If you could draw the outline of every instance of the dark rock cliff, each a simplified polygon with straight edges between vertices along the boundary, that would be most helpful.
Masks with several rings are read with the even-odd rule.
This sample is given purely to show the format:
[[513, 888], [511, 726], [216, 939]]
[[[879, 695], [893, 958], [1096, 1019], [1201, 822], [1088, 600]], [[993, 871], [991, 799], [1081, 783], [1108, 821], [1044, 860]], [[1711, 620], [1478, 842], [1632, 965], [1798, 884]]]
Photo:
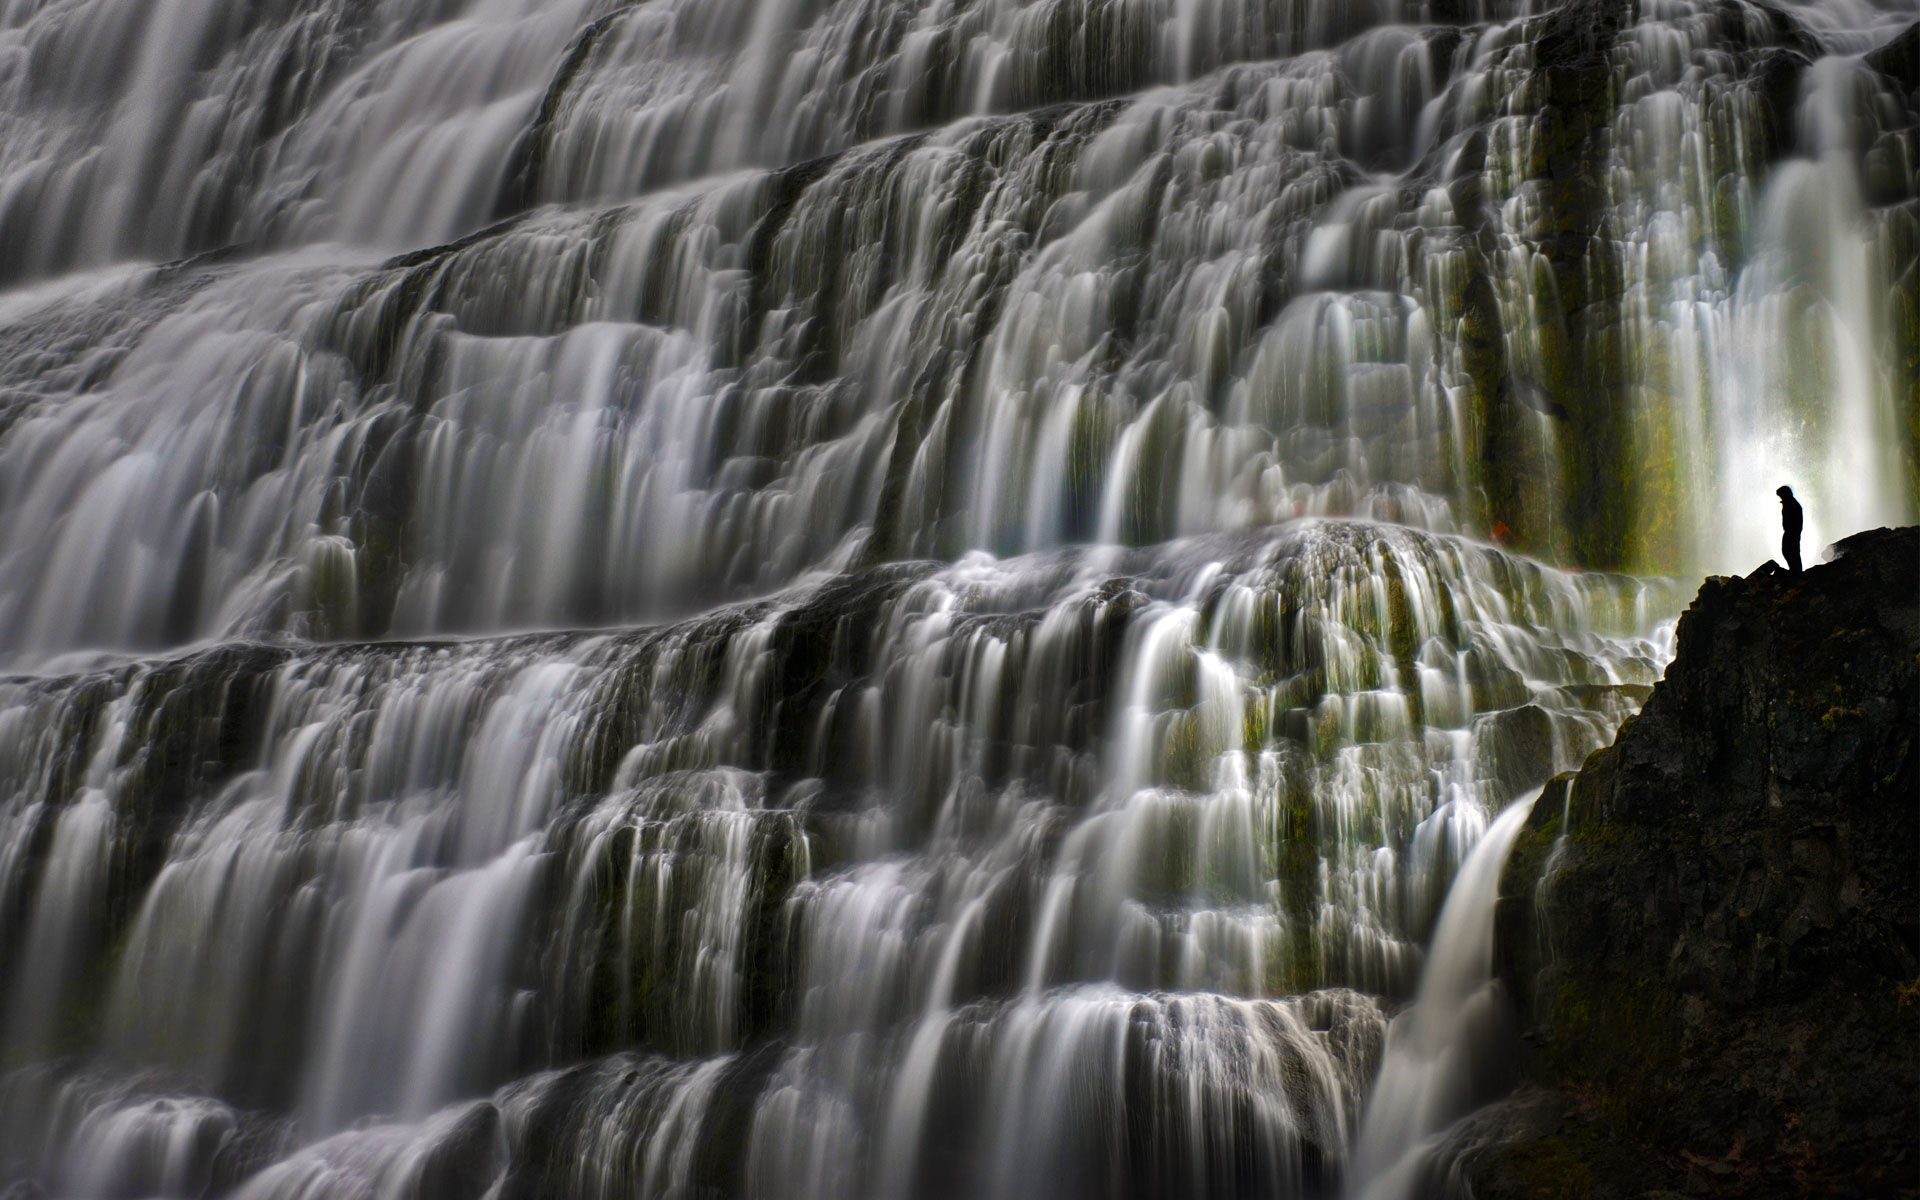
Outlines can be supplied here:
[[1792, 577], [1769, 566], [1746, 578], [1710, 578], [1679, 625], [1677, 657], [1639, 714], [1577, 774], [1558, 777], [1537, 804], [1504, 875], [1497, 919], [1500, 973], [1522, 1012], [1526, 1089], [1464, 1130], [1458, 1172], [1479, 1200], [1511, 1197], [1905, 1195], [1920, 1193], [1920, 675], [1920, 528], [1866, 532], [1836, 546], [1837, 560]]

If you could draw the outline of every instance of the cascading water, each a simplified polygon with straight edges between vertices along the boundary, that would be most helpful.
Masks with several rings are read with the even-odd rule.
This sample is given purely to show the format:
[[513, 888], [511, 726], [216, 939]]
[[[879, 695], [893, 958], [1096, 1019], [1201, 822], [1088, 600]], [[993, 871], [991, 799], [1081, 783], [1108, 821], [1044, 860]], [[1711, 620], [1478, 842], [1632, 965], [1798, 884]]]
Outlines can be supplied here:
[[1502, 1031], [1502, 1000], [1492, 978], [1494, 908], [1502, 866], [1536, 799], [1537, 792], [1510, 805], [1490, 827], [1464, 864], [1436, 924], [1428, 963], [1412, 1006], [1391, 1025], [1376, 1092], [1357, 1146], [1353, 1185], [1366, 1200], [1396, 1200], [1422, 1196], [1422, 1171], [1436, 1151], [1431, 1141], [1496, 1089], [1486, 1083], [1503, 1065], [1496, 1041]]
[[1613, 0], [644, 0], [0, 0], [0, 720], [0, 1182], [52, 1197], [1321, 1197], [1361, 1185], [1435, 1129], [1403, 1121], [1405, 1064], [1380, 1073], [1389, 1020], [1421, 980], [1456, 875], [1485, 877], [1493, 812], [1608, 740], [1662, 670], [1684, 579], [1767, 557], [1778, 482], [1806, 498], [1810, 548], [1858, 526], [1912, 519], [1920, 499], [1920, 94], [1898, 5]]

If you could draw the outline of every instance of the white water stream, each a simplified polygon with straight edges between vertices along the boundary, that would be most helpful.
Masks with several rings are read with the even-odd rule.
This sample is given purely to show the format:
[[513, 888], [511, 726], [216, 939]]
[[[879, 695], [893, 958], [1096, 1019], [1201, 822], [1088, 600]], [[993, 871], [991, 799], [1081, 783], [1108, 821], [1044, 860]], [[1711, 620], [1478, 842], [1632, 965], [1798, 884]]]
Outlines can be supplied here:
[[1539, 794], [1535, 792], [1509, 805], [1489, 828], [1462, 866], [1435, 927], [1429, 957], [1411, 1007], [1390, 1025], [1380, 1074], [1356, 1146], [1351, 1191], [1365, 1200], [1418, 1200], [1426, 1169], [1443, 1136], [1453, 1123], [1489, 1098], [1488, 1079], [1500, 1075], [1500, 1037], [1511, 1017], [1492, 974], [1495, 902], [1505, 861]]
[[1778, 483], [1807, 504], [1807, 551], [1861, 526], [1914, 520], [1920, 104], [1883, 50], [1911, 15], [1864, 0], [1765, 7], [1743, 0], [1562, 4], [1455, 0], [0, 0], [0, 1189], [53, 1198], [1046, 1197], [1326, 1196], [1381, 1186], [1455, 1114], [1485, 974], [1483, 891], [1512, 818], [1491, 816], [1607, 741], [1662, 671], [1690, 579], [1773, 555]]

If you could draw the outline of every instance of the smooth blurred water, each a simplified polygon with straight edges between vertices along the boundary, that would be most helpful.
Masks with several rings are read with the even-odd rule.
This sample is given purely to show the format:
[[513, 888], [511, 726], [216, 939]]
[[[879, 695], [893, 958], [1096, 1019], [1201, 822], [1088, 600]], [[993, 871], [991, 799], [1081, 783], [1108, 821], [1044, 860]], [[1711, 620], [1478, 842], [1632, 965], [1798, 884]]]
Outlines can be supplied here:
[[1637, 6], [1322, 0], [567, 0], [0, 0], [0, 846], [0, 1179], [55, 1197], [1141, 1197], [1339, 1194], [1439, 1130], [1402, 1115], [1458, 1081], [1394, 1065], [1407, 1029], [1427, 1029], [1434, 1063], [1482, 1045], [1429, 992], [1466, 863], [1487, 874], [1492, 815], [1609, 740], [1661, 673], [1691, 580], [1771, 556], [1780, 482], [1807, 504], [1807, 547], [1916, 514], [1913, 357], [1920, 352], [1920, 101], [1882, 50], [1911, 17], [1888, 6], [1647, 0]]

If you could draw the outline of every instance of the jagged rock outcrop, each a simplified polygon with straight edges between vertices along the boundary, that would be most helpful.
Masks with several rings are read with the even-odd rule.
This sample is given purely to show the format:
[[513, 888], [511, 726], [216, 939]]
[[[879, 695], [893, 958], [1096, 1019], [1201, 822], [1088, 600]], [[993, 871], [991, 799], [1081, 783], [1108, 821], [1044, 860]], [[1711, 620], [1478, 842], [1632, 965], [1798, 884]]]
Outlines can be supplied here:
[[1520, 1005], [1531, 1087], [1477, 1121], [1459, 1170], [1477, 1197], [1912, 1195], [1920, 1181], [1915, 1081], [1920, 1080], [1920, 528], [1862, 533], [1836, 546], [1837, 560], [1794, 577], [1769, 566], [1747, 577], [1709, 579], [1678, 627], [1678, 655], [1640, 713], [1576, 775], [1559, 776], [1540, 800], [1506, 870], [1497, 920], [1500, 972]]

